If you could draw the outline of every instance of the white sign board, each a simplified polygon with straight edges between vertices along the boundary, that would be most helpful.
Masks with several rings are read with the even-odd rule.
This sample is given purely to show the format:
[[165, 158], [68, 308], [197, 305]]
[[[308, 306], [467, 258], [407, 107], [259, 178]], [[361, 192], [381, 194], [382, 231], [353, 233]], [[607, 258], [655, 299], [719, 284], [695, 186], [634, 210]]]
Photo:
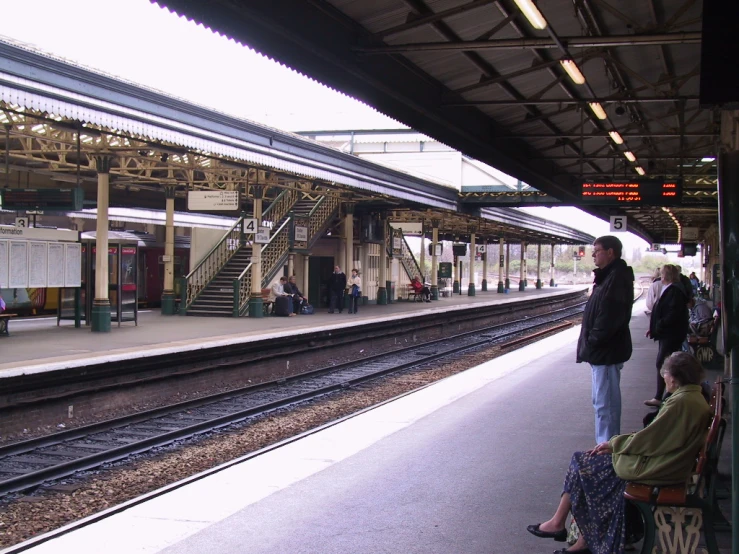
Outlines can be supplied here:
[[9, 288], [24, 288], [28, 286], [28, 241], [10, 241], [9, 260]]
[[479, 245], [475, 245], [476, 253], [480, 254], [484, 254], [486, 251], [486, 245], [483, 244]]
[[53, 241], [64, 241], [77, 242], [79, 239], [79, 232], [70, 230], [60, 229], [26, 228], [11, 226], [0, 226], [0, 239], [19, 239], [30, 240]]
[[188, 210], [195, 211], [230, 211], [239, 209], [239, 191], [188, 191]]
[[270, 233], [269, 229], [261, 228], [255, 235], [254, 242], [258, 244], [265, 244], [269, 243], [270, 239]]
[[393, 249], [396, 250], [402, 250], [402, 243], [400, 238], [398, 237], [393, 237]]
[[45, 288], [47, 285], [47, 273], [48, 253], [47, 242], [29, 242], [29, 250], [28, 287], [35, 288]]
[[423, 222], [406, 222], [390, 221], [391, 227], [395, 229], [401, 229], [405, 235], [413, 234], [414, 235], [418, 235], [422, 234], [423, 228]]
[[627, 232], [627, 217], [622, 215], [615, 216], [610, 216], [610, 232]]
[[15, 227], [19, 227], [26, 228], [29, 226], [29, 218], [27, 217], [16, 217], [15, 220]]
[[8, 285], [8, 251], [9, 245], [8, 241], [0, 240], [0, 288], [6, 288]]
[[76, 243], [74, 244], [65, 244], [65, 287], [81, 287], [81, 244]]
[[308, 242], [308, 228], [304, 226], [295, 226], [294, 231], [295, 233], [294, 240], [300, 242]]
[[256, 218], [244, 218], [244, 234], [253, 234], [259, 229], [258, 222]]
[[53, 288], [60, 287], [64, 287], [64, 270], [65, 264], [64, 257], [65, 253], [64, 244], [60, 243], [48, 243], [48, 265], [47, 269], [48, 273], [47, 278], [47, 286]]
[[683, 242], [697, 242], [699, 238], [699, 227], [682, 227], [682, 231], [681, 236]]

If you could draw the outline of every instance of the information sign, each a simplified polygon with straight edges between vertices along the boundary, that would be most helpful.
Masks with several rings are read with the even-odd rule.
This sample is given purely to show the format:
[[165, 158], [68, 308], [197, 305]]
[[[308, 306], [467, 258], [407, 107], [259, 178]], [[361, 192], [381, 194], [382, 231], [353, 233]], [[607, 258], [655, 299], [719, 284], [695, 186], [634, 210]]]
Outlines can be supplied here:
[[671, 206], [680, 204], [682, 197], [682, 180], [634, 180], [632, 181], [613, 181], [585, 182], [581, 183], [581, 196], [580, 200], [582, 204], [605, 205], [619, 205], [632, 204], [656, 206]]
[[304, 226], [295, 226], [294, 230], [295, 234], [295, 241], [303, 242], [307, 242], [308, 238], [308, 228]]
[[270, 230], [265, 228], [260, 228], [258, 232], [255, 235], [254, 242], [260, 244], [265, 244], [269, 243], [270, 239]]
[[239, 209], [239, 191], [232, 191], [215, 190], [211, 191], [188, 191], [188, 210], [195, 211], [231, 211]]
[[35, 189], [5, 188], [0, 190], [0, 199], [3, 209], [10, 210], [34, 210], [57, 211], [78, 211], [83, 209], [84, 192], [81, 188], [65, 189]]

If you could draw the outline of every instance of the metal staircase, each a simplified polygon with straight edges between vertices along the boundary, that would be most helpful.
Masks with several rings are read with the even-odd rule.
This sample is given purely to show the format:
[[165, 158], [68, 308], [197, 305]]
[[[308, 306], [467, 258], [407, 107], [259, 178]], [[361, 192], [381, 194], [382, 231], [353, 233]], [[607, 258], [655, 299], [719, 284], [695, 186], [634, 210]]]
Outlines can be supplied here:
[[[418, 277], [419, 281], [423, 281], [423, 277], [421, 269], [403, 234], [401, 229], [390, 229], [386, 231], [387, 242], [386, 240], [386, 247], [389, 254], [399, 259], [401, 266], [405, 271], [408, 276], [409, 283], [414, 277]], [[393, 249], [393, 238], [401, 238], [401, 247], [400, 251]]]
[[339, 200], [333, 197], [315, 197], [292, 190], [285, 190], [263, 213], [263, 222], [270, 222], [272, 226], [270, 242], [264, 245], [254, 245], [243, 232], [243, 217], [233, 227], [187, 277], [183, 278], [183, 285], [181, 290], [185, 291], [181, 313], [197, 316], [242, 316], [246, 314], [251, 293], [251, 259], [254, 246], [261, 246], [262, 272], [262, 281], [260, 289], [270, 283], [278, 271], [283, 267], [291, 248], [292, 214], [310, 217], [309, 234], [309, 246], [316, 242], [338, 210]]

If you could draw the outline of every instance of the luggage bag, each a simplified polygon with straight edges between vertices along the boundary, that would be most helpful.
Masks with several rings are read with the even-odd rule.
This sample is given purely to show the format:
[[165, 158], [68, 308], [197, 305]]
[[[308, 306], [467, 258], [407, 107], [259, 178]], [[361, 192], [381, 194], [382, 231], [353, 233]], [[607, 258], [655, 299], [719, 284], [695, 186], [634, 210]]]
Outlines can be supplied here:
[[278, 296], [275, 300], [275, 306], [274, 311], [275, 315], [280, 316], [289, 316], [293, 311], [293, 298], [290, 296]]

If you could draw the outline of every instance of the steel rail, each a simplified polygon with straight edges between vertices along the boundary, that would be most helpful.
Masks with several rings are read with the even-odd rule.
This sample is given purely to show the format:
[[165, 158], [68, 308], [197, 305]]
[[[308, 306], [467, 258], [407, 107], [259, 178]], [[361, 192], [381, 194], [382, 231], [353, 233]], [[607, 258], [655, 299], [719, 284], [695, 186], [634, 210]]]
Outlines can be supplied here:
[[[111, 431], [126, 435], [127, 427], [133, 424], [155, 420], [160, 417], [193, 412], [195, 408], [213, 406], [217, 403], [246, 395], [253, 396], [260, 391], [273, 392], [291, 383], [298, 385], [304, 381], [356, 370], [357, 366], [374, 366], [390, 360], [390, 365], [355, 376], [350, 375], [335, 382], [317, 386], [309, 386], [309, 390], [289, 395], [285, 397], [196, 422], [174, 430], [156, 433], [149, 437], [39, 469], [0, 481], [0, 495], [31, 489], [47, 481], [67, 477], [77, 472], [90, 469], [184, 439], [242, 421], [246, 419], [347, 388], [389, 374], [412, 369], [464, 351], [499, 342], [503, 339], [572, 316], [581, 311], [582, 303], [537, 316], [529, 317], [418, 344], [394, 352], [379, 354], [360, 360], [323, 368], [288, 378], [211, 396], [79, 428], [36, 439], [30, 440], [0, 448], [0, 473], [14, 473], [2, 469], [4, 463], [30, 463], [12, 459], [25, 454], [41, 456], [62, 455], [42, 452], [43, 448], [58, 446], [74, 447], [69, 441], [91, 437], [95, 434]], [[438, 351], [418, 352], [429, 347], [439, 347]], [[522, 323], [525, 327], [510, 330], [510, 326]], [[490, 334], [505, 327], [509, 329], [494, 336]], [[405, 361], [401, 358], [404, 353], [410, 354], [412, 359]], [[472, 340], [463, 344], [458, 343], [466, 339]]]

